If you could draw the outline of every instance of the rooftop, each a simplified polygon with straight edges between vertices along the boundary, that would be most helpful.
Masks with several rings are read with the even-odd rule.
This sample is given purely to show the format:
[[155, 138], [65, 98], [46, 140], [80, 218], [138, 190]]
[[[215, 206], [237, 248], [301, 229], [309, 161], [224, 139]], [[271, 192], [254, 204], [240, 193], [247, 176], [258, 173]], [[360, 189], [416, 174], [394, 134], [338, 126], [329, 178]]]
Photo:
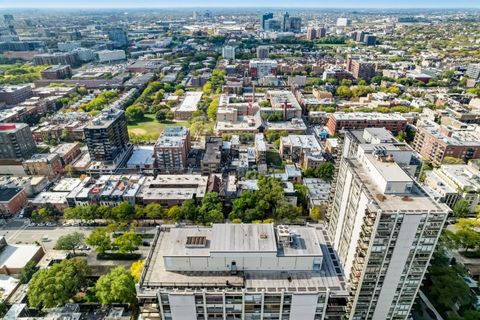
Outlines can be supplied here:
[[411, 213], [416, 214], [420, 211], [435, 211], [444, 213], [450, 210], [445, 206], [447, 205], [437, 203], [432, 199], [415, 183], [409, 194], [385, 194], [372, 179], [370, 171], [358, 160], [354, 159], [347, 159], [351, 169], [360, 179], [364, 185], [372, 200], [370, 205], [385, 212], [396, 212], [401, 211], [407, 213]]
[[335, 112], [329, 116], [337, 120], [353, 120], [360, 121], [364, 120], [365, 121], [369, 120], [384, 121], [407, 121], [402, 115], [394, 113], [381, 113], [375, 112], [371, 113], [359, 112], [347, 112], [349, 113], [341, 112]]
[[201, 92], [187, 92], [184, 99], [181, 104], [177, 107], [175, 111], [186, 112], [192, 112], [197, 110], [197, 106], [201, 99], [203, 93]]
[[11, 187], [2, 187], [4, 186], [0, 187], [0, 202], [7, 202], [11, 200], [12, 199], [23, 190], [23, 188]]
[[[141, 292], [148, 294], [150, 288], [175, 286], [179, 291], [183, 286], [194, 291], [196, 287], [209, 288], [225, 288], [232, 291], [244, 288], [250, 291], [260, 291], [279, 292], [283, 290], [292, 292], [319, 291], [333, 290], [337, 294], [347, 294], [342, 271], [337, 257], [328, 240], [326, 232], [321, 225], [315, 227], [303, 226], [290, 227], [296, 235], [293, 245], [285, 249], [278, 249], [274, 226], [270, 224], [214, 224], [213, 227], [189, 227], [165, 229], [159, 232], [156, 246], [152, 246], [151, 260], [147, 267], [144, 280], [141, 285]], [[215, 255], [227, 251], [234, 254], [256, 257], [263, 252], [268, 255], [272, 252], [280, 256], [300, 256], [311, 255], [323, 258], [320, 271], [244, 271], [234, 275], [229, 272], [214, 271], [196, 272], [186, 272], [169, 271], [165, 270], [165, 257], [170, 255], [196, 257]], [[205, 237], [206, 243], [205, 247], [186, 247], [187, 237]]]

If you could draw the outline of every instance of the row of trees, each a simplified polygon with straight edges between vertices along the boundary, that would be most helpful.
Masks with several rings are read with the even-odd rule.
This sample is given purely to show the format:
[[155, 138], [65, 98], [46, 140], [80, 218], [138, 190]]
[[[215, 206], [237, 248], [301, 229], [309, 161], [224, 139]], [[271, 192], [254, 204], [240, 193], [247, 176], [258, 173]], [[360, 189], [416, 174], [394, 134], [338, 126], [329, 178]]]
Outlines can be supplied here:
[[62, 236], [58, 239], [56, 244], [55, 249], [60, 250], [66, 250], [71, 251], [75, 256], [75, 250], [86, 243], [94, 247], [99, 254], [103, 254], [108, 250], [115, 250], [122, 254], [131, 253], [138, 248], [138, 247], [142, 242], [142, 238], [132, 230], [119, 234], [115, 239], [113, 236], [113, 228], [109, 227], [100, 227], [93, 230], [87, 238], [82, 233], [76, 232]]
[[118, 91], [112, 90], [110, 91], [105, 91], [99, 94], [93, 99], [88, 102], [84, 103], [79, 107], [79, 111], [91, 112], [92, 111], [100, 111], [111, 103], [117, 98], [119, 94]]
[[36, 272], [30, 282], [27, 294], [29, 306], [35, 308], [39, 309], [56, 307], [64, 305], [73, 299], [77, 294], [81, 293], [93, 296], [96, 301], [103, 305], [107, 305], [113, 303], [127, 303], [132, 304], [136, 303], [136, 298], [135, 281], [134, 277], [128, 270], [123, 267], [116, 267], [107, 274], [102, 276], [93, 285], [89, 278], [91, 271], [85, 260], [80, 258], [74, 258], [72, 259], [67, 259], [55, 264], [49, 268], [40, 270]]
[[77, 219], [87, 221], [91, 221], [97, 219], [105, 219], [120, 222], [130, 222], [135, 219], [142, 219], [147, 218], [153, 220], [161, 219], [171, 221], [187, 220], [198, 223], [204, 224], [223, 221], [222, 204], [219, 194], [215, 192], [206, 193], [199, 206], [192, 200], [186, 200], [179, 206], [174, 206], [168, 209], [164, 208], [159, 203], [150, 203], [145, 206], [133, 205], [127, 202], [121, 202], [118, 206], [112, 207], [105, 205], [97, 205], [95, 204], [64, 209], [64, 217], [67, 219]]

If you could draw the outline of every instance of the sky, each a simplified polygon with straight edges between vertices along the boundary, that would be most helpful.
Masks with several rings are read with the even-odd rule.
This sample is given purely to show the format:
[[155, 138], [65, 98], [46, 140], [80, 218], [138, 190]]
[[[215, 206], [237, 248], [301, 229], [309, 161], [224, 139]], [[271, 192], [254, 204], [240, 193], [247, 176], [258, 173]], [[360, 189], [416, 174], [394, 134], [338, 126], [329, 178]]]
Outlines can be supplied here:
[[260, 1], [256, 0], [229, 1], [221, 0], [177, 0], [175, 1], [167, 0], [67, 0], [0, 0], [0, 12], [5, 8], [50, 8], [54, 7], [63, 8], [86, 7], [107, 8], [117, 8], [162, 7], [264, 7], [296, 7], [361, 8], [468, 8], [480, 8], [480, 0], [398, 0], [394, 1], [388, 0], [352, 0], [332, 1], [310, 0], [264, 0]]

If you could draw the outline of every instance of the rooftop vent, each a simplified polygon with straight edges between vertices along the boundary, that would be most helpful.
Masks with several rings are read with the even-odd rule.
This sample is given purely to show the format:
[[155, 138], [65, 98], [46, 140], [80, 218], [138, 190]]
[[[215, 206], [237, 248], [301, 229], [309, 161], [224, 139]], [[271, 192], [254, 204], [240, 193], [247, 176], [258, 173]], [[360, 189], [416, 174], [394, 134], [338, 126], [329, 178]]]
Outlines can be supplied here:
[[189, 248], [202, 248], [206, 247], [206, 245], [207, 241], [205, 236], [187, 236], [186, 247]]

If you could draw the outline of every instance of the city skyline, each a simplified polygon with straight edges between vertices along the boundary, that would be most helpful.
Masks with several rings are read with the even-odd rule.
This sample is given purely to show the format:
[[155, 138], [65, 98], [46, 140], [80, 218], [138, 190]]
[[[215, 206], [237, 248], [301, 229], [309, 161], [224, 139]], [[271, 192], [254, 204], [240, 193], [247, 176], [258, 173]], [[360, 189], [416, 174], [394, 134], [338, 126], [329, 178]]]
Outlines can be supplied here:
[[[320, 3], [310, 0], [299, 1], [294, 4], [288, 1], [274, 1], [270, 0], [264, 1], [259, 5], [257, 1], [242, 1], [242, 7], [254, 7], [258, 8], [267, 7], [295, 7], [299, 8], [304, 7], [333, 8], [380, 8], [378, 9], [399, 8], [480, 8], [480, 3], [469, 0], [464, 0], [453, 2], [445, 0], [433, 1], [435, 0], [428, 0], [420, 2], [411, 0], [403, 0], [392, 3], [379, 0], [358, 1], [356, 0], [345, 1], [340, 4], [331, 2]], [[99, 1], [85, 0], [80, 4], [76, 2], [54, 0], [44, 1], [40, 6], [37, 1], [31, 0], [27, 0], [20, 2], [11, 0], [7, 0], [1, 5], [5, 8], [130, 8], [153, 7], [188, 8], [213, 7], [238, 7], [238, 4], [226, 4], [222, 1], [216, 0], [212, 0], [200, 4], [196, 1], [190, 0], [177, 1], [173, 7], [168, 1], [158, 1], [144, 0], [133, 3], [129, 1], [123, 0], [114, 1], [108, 0]]]

